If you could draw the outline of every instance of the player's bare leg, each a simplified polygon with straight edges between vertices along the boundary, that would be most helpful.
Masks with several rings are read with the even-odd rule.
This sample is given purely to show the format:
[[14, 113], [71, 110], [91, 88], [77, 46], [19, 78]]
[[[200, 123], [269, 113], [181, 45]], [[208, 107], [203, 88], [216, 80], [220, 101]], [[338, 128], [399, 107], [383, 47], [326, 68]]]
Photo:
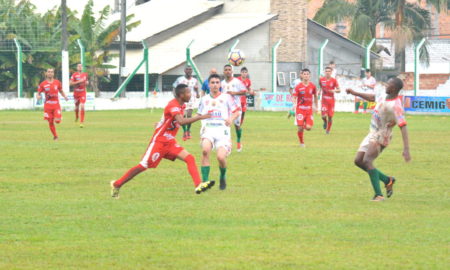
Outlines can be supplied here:
[[210, 166], [210, 154], [212, 150], [213, 146], [211, 142], [209, 140], [205, 139], [203, 139], [202, 142], [202, 149], [201, 168], [202, 180], [203, 182], [207, 182], [209, 180]]
[[80, 103], [79, 107], [80, 109], [80, 128], [83, 128], [85, 113], [85, 105], [84, 103]]
[[204, 192], [214, 186], [215, 182], [216, 181], [207, 181], [203, 183], [201, 181], [197, 166], [196, 167], [195, 159], [190, 153], [185, 150], [183, 150], [178, 154], [177, 158], [184, 161], [187, 165], [187, 167], [188, 171], [192, 178], [195, 188], [195, 192], [198, 194]]
[[[191, 130], [191, 124], [187, 124], [186, 127], [186, 140], [189, 139], [191, 139], [191, 133], [190, 128]], [[192, 116], [193, 111], [192, 109], [188, 109], [187, 111], [186, 109], [186, 118], [191, 118]]]
[[221, 190], [225, 190], [227, 185], [226, 184], [226, 174], [227, 164], [226, 159], [228, 154], [228, 150], [224, 147], [219, 147], [219, 149], [217, 149], [217, 159], [219, 163], [220, 175], [220, 188]]

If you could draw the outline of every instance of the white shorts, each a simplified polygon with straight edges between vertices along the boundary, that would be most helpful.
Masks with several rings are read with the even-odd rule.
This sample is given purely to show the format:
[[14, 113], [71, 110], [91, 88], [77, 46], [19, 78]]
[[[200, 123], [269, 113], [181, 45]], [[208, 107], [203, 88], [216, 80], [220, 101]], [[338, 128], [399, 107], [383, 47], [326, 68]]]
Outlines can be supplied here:
[[228, 127], [224, 125], [205, 123], [201, 129], [200, 134], [202, 141], [206, 139], [212, 143], [213, 147], [213, 149], [217, 149], [221, 147], [223, 147], [227, 150], [228, 154], [231, 153], [232, 145], [230, 131], [230, 127]]
[[189, 110], [197, 109], [199, 106], [199, 99], [198, 99], [193, 95], [192, 95], [190, 100], [188, 100], [190, 101], [184, 104], [186, 104], [186, 108], [184, 109]]
[[358, 151], [359, 152], [367, 152], [369, 148], [370, 143], [376, 143], [379, 147], [378, 151], [382, 150], [389, 145], [391, 135], [388, 139], [384, 136], [383, 136], [378, 132], [370, 132], [363, 140], [360, 145]]

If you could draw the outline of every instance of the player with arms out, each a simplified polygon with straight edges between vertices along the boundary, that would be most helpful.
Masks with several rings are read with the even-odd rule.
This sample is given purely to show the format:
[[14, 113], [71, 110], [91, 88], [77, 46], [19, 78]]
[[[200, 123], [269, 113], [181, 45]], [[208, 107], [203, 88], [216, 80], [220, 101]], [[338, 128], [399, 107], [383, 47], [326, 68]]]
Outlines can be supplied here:
[[86, 91], [86, 87], [88, 83], [88, 74], [82, 71], [82, 64], [77, 64], [77, 72], [73, 73], [70, 79], [70, 86], [74, 86], [74, 91], [73, 96], [74, 94], [75, 110], [75, 122], [77, 122], [80, 114], [80, 127], [82, 128], [83, 126], [85, 114]]
[[240, 115], [240, 108], [232, 97], [228, 94], [220, 92], [221, 83], [219, 75], [214, 74], [209, 77], [210, 94], [205, 96], [201, 99], [198, 111], [198, 114], [202, 116], [208, 114], [211, 116], [202, 121], [201, 137], [202, 155], [201, 169], [202, 175], [202, 179], [205, 183], [209, 180], [210, 164], [210, 154], [213, 149], [216, 149], [220, 172], [220, 189], [222, 190], [226, 189], [226, 175], [227, 165], [226, 158], [231, 152], [232, 146], [230, 132], [230, 126]]
[[322, 104], [321, 111], [323, 123], [323, 127], [326, 131], [326, 134], [329, 134], [331, 129], [332, 123], [332, 119], [334, 115], [335, 102], [334, 93], [340, 93], [339, 85], [336, 79], [332, 77], [332, 67], [325, 67], [325, 76], [320, 78], [319, 81], [322, 97]]
[[379, 181], [382, 181], [385, 185], [387, 197], [391, 197], [393, 193], [393, 186], [395, 182], [395, 178], [384, 174], [374, 167], [374, 161], [389, 144], [392, 137], [392, 128], [396, 125], [400, 126], [403, 142], [403, 157], [407, 163], [411, 160], [409, 149], [409, 144], [408, 133], [401, 98], [398, 94], [403, 87], [403, 82], [398, 78], [393, 78], [388, 80], [386, 88], [386, 92], [387, 96], [382, 96], [376, 97], [375, 94], [357, 92], [351, 89], [347, 89], [346, 92], [369, 101], [376, 101], [377, 103], [372, 116], [369, 133], [362, 142], [357, 152], [355, 159], [355, 165], [368, 173], [375, 194], [372, 200], [376, 202], [383, 201], [384, 197], [381, 190]]
[[[198, 107], [198, 100], [200, 97], [199, 93], [198, 80], [192, 76], [193, 71], [192, 67], [188, 65], [184, 68], [185, 75], [178, 78], [173, 84], [174, 90], [179, 84], [183, 84], [187, 85], [191, 92], [191, 98], [186, 104], [186, 108], [184, 118], [191, 118], [194, 109]], [[191, 138], [191, 131], [190, 133], [191, 124], [182, 125], [183, 131], [183, 141], [187, 140]]]
[[44, 120], [48, 120], [50, 130], [54, 137], [53, 139], [57, 141], [58, 137], [56, 130], [55, 123], [59, 124], [62, 120], [61, 109], [59, 102], [59, 94], [61, 94], [67, 102], [68, 99], [62, 89], [62, 85], [60, 81], [54, 78], [54, 68], [49, 68], [46, 72], [46, 78], [39, 86], [37, 90], [38, 91], [37, 100], [40, 101], [41, 99], [41, 93], [45, 93], [44, 114]]
[[296, 113], [296, 124], [298, 127], [298, 131], [297, 133], [301, 147], [305, 147], [304, 138], [304, 132], [305, 128], [308, 132], [313, 126], [313, 110], [317, 110], [318, 106], [317, 91], [316, 87], [310, 80], [310, 70], [306, 68], [301, 71], [301, 77], [302, 81], [298, 84], [296, 86], [293, 92], [293, 99], [294, 109]]
[[241, 152], [242, 150], [241, 136], [242, 137], [241, 118], [242, 113], [241, 106], [241, 97], [247, 95], [247, 89], [245, 85], [238, 79], [233, 76], [233, 70], [232, 65], [228, 64], [224, 66], [224, 80], [222, 80], [221, 85], [223, 92], [228, 94], [232, 96], [235, 102], [238, 106], [240, 110], [239, 111], [239, 117], [234, 120], [234, 124], [236, 132], [237, 138], [237, 152]]
[[180, 125], [189, 124], [212, 116], [207, 114], [190, 118], [183, 118], [185, 105], [191, 98], [191, 91], [186, 84], [178, 84], [175, 89], [175, 98], [171, 100], [165, 108], [161, 121], [158, 124], [152, 137], [148, 147], [140, 163], [126, 172], [121, 178], [115, 181], [111, 181], [112, 195], [113, 198], [119, 198], [119, 192], [121, 187], [135, 176], [149, 168], [156, 168], [160, 162], [162, 158], [168, 159], [173, 161], [177, 159], [183, 160], [187, 165], [188, 170], [193, 180], [195, 188], [195, 192], [199, 194], [214, 186], [214, 181], [209, 181], [202, 183], [194, 157], [182, 147], [178, 145], [175, 138]]

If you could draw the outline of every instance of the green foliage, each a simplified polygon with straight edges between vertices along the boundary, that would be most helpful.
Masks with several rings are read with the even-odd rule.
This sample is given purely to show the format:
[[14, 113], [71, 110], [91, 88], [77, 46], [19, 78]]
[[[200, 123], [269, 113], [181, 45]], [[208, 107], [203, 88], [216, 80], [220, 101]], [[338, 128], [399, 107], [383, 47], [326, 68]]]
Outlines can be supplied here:
[[[61, 10], [57, 8], [50, 10], [43, 15], [36, 13], [36, 7], [26, 0], [16, 2], [12, 0], [0, 0], [0, 91], [14, 91], [17, 87], [17, 65], [14, 38], [19, 40], [23, 48], [23, 69], [24, 91], [30, 93], [36, 89], [39, 81], [43, 80], [43, 72], [50, 67], [56, 67], [57, 77], [61, 68]], [[76, 40], [81, 39], [86, 49], [85, 61], [89, 68], [91, 88], [98, 93], [98, 82], [107, 78], [107, 69], [114, 67], [106, 63], [118, 55], [111, 54], [109, 49], [111, 44], [117, 39], [120, 26], [120, 20], [109, 22], [110, 9], [108, 5], [102, 9], [96, 17], [93, 11], [93, 1], [91, 0], [85, 6], [81, 19], [76, 18], [75, 13], [68, 9], [68, 22], [67, 27], [69, 35], [69, 51], [71, 67], [74, 71], [80, 60], [80, 52]], [[130, 31], [141, 22], [131, 22], [134, 16], [130, 14], [127, 18], [127, 30]]]
[[[160, 119], [162, 110], [88, 111], [85, 128], [81, 129], [73, 123], [73, 112], [63, 112], [63, 121], [57, 128], [61, 139], [54, 143], [46, 121], [42, 121], [42, 112], [20, 111], [0, 111], [0, 148], [4, 154], [0, 156], [0, 269], [258, 269], [347, 269], [351, 270], [406, 269], [449, 269], [448, 249], [450, 240], [449, 212], [450, 128], [448, 116], [407, 116], [412, 158], [412, 163], [404, 163], [401, 155], [402, 145], [399, 129], [395, 128], [393, 141], [376, 162], [376, 166], [383, 172], [398, 178], [393, 197], [381, 203], [369, 203], [372, 193], [368, 175], [353, 165], [353, 158], [360, 142], [368, 132], [369, 115], [335, 114], [332, 134], [324, 135], [319, 116], [312, 131], [305, 133], [306, 148], [299, 148], [295, 127], [283, 112], [247, 112], [243, 130], [243, 152], [237, 153], [234, 148], [228, 159], [228, 189], [222, 192], [216, 187], [204, 194], [196, 195], [184, 162], [163, 160], [158, 168], [145, 171], [123, 187], [120, 200], [110, 199], [109, 181], [119, 177], [138, 163], [152, 133], [152, 124]], [[193, 123], [193, 139], [181, 143], [196, 159], [199, 167], [201, 153], [198, 141], [200, 123]], [[218, 180], [219, 170], [214, 152], [211, 158], [211, 179]]]

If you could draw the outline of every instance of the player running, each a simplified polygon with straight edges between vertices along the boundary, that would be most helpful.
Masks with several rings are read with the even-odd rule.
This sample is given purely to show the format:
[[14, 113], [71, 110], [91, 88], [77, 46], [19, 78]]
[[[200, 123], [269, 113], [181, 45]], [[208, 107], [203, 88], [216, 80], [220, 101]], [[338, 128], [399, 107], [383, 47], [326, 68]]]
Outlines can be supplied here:
[[326, 131], [326, 134], [329, 134], [331, 129], [332, 123], [332, 119], [334, 115], [335, 102], [334, 93], [340, 93], [339, 85], [336, 79], [332, 77], [332, 67], [325, 67], [325, 76], [319, 79], [319, 84], [321, 88], [322, 97], [321, 112], [323, 123], [323, 127]]
[[112, 197], [119, 198], [119, 192], [121, 187], [135, 176], [149, 168], [156, 168], [160, 162], [162, 158], [168, 159], [173, 161], [177, 158], [186, 162], [188, 170], [193, 180], [195, 188], [195, 193], [200, 194], [213, 186], [215, 182], [209, 181], [202, 183], [194, 157], [182, 147], [178, 145], [175, 138], [180, 125], [190, 124], [199, 120], [211, 117], [210, 113], [190, 118], [183, 118], [185, 104], [191, 100], [191, 91], [186, 84], [178, 84], [175, 89], [175, 98], [171, 100], [165, 108], [161, 120], [158, 124], [152, 137], [149, 145], [140, 163], [126, 172], [121, 178], [115, 181], [111, 181]]
[[368, 173], [375, 194], [372, 200], [376, 202], [383, 201], [384, 197], [381, 190], [379, 181], [382, 181], [385, 185], [387, 197], [391, 197], [393, 193], [393, 186], [395, 182], [395, 178], [391, 176], [387, 176], [373, 166], [374, 161], [389, 144], [392, 137], [392, 129], [395, 125], [399, 126], [402, 134], [403, 144], [403, 156], [406, 162], [410, 162], [411, 158], [409, 151], [409, 144], [408, 133], [401, 99], [398, 95], [403, 86], [403, 82], [398, 78], [393, 78], [387, 81], [386, 92], [387, 96], [381, 96], [376, 97], [375, 94], [357, 92], [351, 89], [347, 89], [346, 92], [369, 101], [376, 101], [376, 106], [373, 113], [369, 133], [364, 139], [360, 145], [355, 158], [355, 165]]
[[[191, 91], [191, 99], [186, 104], [186, 108], [184, 118], [191, 118], [193, 110], [198, 107], [198, 100], [200, 97], [199, 93], [198, 80], [192, 76], [193, 70], [191, 66], [186, 66], [184, 70], [185, 74], [184, 76], [180, 76], [173, 84], [174, 89], [180, 84], [184, 84], [188, 86]], [[184, 133], [183, 134], [183, 141], [187, 140], [191, 138], [191, 131], [190, 133], [191, 124], [182, 125]]]
[[227, 168], [226, 159], [231, 152], [232, 146], [230, 132], [230, 126], [240, 115], [240, 109], [233, 98], [228, 94], [219, 92], [221, 84], [219, 75], [214, 74], [209, 77], [210, 94], [205, 96], [201, 99], [198, 111], [198, 114], [203, 116], [207, 114], [211, 114], [207, 119], [202, 121], [201, 137], [202, 155], [202, 168], [201, 166], [202, 179], [205, 183], [209, 180], [210, 164], [210, 153], [212, 149], [216, 149], [220, 172], [220, 189], [222, 190], [226, 189], [226, 172]]
[[45, 95], [44, 112], [44, 120], [48, 120], [50, 130], [54, 136], [54, 140], [58, 140], [58, 136], [56, 130], [55, 123], [59, 124], [62, 120], [61, 109], [59, 102], [59, 93], [63, 96], [66, 101], [69, 101], [62, 89], [62, 85], [60, 81], [54, 78], [54, 68], [48, 68], [45, 74], [46, 78], [39, 86], [37, 90], [38, 91], [37, 100], [40, 101], [41, 99], [41, 94], [43, 91]]
[[83, 128], [84, 119], [85, 115], [86, 90], [88, 84], [88, 75], [86, 72], [82, 72], [82, 64], [77, 64], [77, 72], [73, 73], [70, 79], [70, 86], [74, 86], [74, 91], [73, 96], [74, 94], [75, 110], [75, 122], [77, 122], [80, 114], [80, 128]]
[[[371, 72], [368, 68], [365, 71], [365, 78], [363, 78], [362, 82], [362, 86], [361, 88], [364, 93], [373, 94], [374, 94], [374, 90], [376, 85], [376, 80], [375, 78], [371, 76]], [[363, 109], [364, 109], [363, 113], [367, 113], [368, 101], [358, 97], [356, 97], [355, 100], [355, 114], [359, 114], [359, 110], [360, 102], [363, 102]]]
[[[247, 94], [254, 96], [254, 92], [251, 88], [251, 81], [249, 77], [248, 70], [246, 67], [242, 67], [241, 70], [241, 76], [237, 78], [243, 83], [247, 90]], [[242, 132], [242, 126], [244, 121], [245, 113], [247, 110], [247, 96], [243, 94], [240, 98], [240, 102], [242, 111], [240, 122], [241, 134]], [[240, 144], [240, 139], [238, 142], [239, 146]], [[240, 148], [238, 145], [238, 149]]]
[[245, 96], [247, 93], [247, 89], [245, 85], [238, 79], [233, 76], [233, 69], [231, 65], [228, 64], [224, 66], [224, 80], [222, 80], [221, 85], [223, 92], [228, 94], [233, 97], [235, 102], [238, 106], [240, 110], [239, 111], [239, 117], [234, 120], [234, 124], [236, 132], [237, 138], [237, 151], [240, 152], [242, 151], [241, 136], [242, 138], [241, 117], [242, 112], [241, 109], [241, 96]]
[[[293, 99], [294, 109], [296, 113], [296, 125], [298, 126], [298, 130], [297, 134], [300, 142], [300, 147], [305, 147], [304, 138], [304, 130], [306, 129], [308, 131], [312, 129], [313, 123], [313, 109], [317, 111], [318, 105], [317, 92], [316, 87], [310, 80], [310, 70], [306, 68], [301, 71], [301, 77], [302, 81], [298, 84], [296, 86], [293, 92]], [[314, 109], [313, 106], [313, 101], [314, 103]]]

